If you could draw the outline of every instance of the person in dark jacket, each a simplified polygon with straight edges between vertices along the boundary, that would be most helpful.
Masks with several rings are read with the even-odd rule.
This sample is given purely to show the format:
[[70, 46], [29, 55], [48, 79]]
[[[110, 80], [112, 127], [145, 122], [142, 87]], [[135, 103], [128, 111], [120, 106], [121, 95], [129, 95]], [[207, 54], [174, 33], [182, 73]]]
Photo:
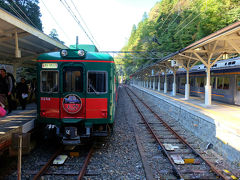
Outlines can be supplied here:
[[6, 74], [5, 71], [6, 73], [5, 69], [0, 69], [0, 101], [6, 108], [7, 102], [7, 96], [9, 91], [8, 90], [8, 84], [7, 77], [4, 75]]
[[23, 110], [25, 110], [27, 101], [28, 93], [28, 87], [26, 83], [25, 78], [21, 78], [21, 82], [17, 84], [17, 89], [16, 87], [17, 95], [18, 100], [19, 98], [20, 105], [21, 105]]
[[12, 111], [13, 107], [13, 101], [11, 97], [12, 96], [13, 84], [12, 79], [11, 77], [7, 75], [7, 73], [5, 69], [0, 69], [0, 72], [2, 79], [7, 86], [3, 88], [6, 88], [5, 93], [7, 98], [8, 106], [8, 113], [9, 115]]

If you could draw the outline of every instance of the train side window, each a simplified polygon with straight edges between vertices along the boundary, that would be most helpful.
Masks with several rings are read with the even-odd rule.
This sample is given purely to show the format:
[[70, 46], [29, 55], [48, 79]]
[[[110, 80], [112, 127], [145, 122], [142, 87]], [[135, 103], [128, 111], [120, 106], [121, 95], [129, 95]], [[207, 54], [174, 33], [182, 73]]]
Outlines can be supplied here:
[[185, 86], [186, 82], [186, 78], [185, 77], [181, 77], [180, 80], [180, 86]]
[[88, 81], [87, 92], [90, 93], [96, 93], [94, 94], [102, 93], [106, 93], [107, 91], [107, 72], [99, 71], [88, 71], [88, 79], [87, 83]]
[[193, 87], [194, 87], [195, 83], [194, 85], [194, 77], [190, 77], [190, 86]]
[[240, 93], [240, 76], [238, 76], [237, 79], [237, 89]]
[[58, 71], [41, 71], [41, 77], [40, 86], [41, 92], [49, 93], [52, 92], [58, 92], [59, 87], [58, 76]]
[[197, 77], [196, 80], [196, 86], [199, 87], [204, 87], [204, 83], [205, 85], [204, 81], [204, 77]]
[[218, 77], [217, 82], [217, 89], [229, 89], [230, 80], [229, 77]]
[[210, 85], [213, 87], [211, 88], [217, 89], [216, 85], [216, 81], [217, 77], [211, 77], [211, 80]]

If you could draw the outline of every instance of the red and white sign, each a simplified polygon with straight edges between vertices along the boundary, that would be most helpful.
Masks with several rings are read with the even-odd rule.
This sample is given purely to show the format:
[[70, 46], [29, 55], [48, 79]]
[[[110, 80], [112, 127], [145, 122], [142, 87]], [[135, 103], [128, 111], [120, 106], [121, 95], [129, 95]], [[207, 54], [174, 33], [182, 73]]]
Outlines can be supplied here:
[[79, 96], [78, 96], [74, 94], [70, 94], [68, 95], [63, 98], [63, 103], [62, 101], [63, 107], [63, 108], [67, 113], [74, 114], [78, 113], [81, 110], [82, 106], [82, 102]]

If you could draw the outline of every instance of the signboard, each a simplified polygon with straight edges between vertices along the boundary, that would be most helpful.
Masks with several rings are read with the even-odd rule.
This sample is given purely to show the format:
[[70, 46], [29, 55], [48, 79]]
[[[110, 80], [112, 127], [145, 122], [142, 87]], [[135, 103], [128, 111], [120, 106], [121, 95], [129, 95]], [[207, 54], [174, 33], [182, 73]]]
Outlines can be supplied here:
[[42, 68], [47, 69], [54, 69], [58, 68], [58, 64], [56, 63], [42, 63]]
[[63, 99], [63, 108], [66, 112], [71, 114], [75, 114], [79, 112], [82, 106], [82, 103], [80, 97], [74, 94], [70, 94], [66, 96]]

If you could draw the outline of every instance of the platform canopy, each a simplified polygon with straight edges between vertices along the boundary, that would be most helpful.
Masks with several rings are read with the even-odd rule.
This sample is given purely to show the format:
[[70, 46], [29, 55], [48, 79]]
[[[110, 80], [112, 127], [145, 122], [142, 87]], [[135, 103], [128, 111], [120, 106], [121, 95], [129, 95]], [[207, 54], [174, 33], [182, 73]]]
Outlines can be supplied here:
[[226, 59], [230, 56], [236, 56], [240, 54], [240, 21], [237, 22], [222, 29], [193, 43], [186, 47], [169, 55], [162, 58], [156, 62], [138, 70], [135, 74], [141, 74], [141, 72], [151, 71], [148, 69], [154, 69], [157, 67], [163, 67], [168, 61], [170, 65], [170, 60], [176, 60], [182, 63], [176, 63], [180, 65], [190, 66], [200, 61], [204, 64], [213, 64], [219, 60]]
[[53, 51], [56, 51], [62, 48], [68, 48], [68, 47], [57, 41], [48, 36], [39, 30], [26, 23], [15, 16], [0, 8], [0, 64], [13, 64], [17, 63], [21, 64], [30, 65], [35, 64], [37, 56], [42, 53]]
[[[156, 62], [140, 69], [132, 75], [135, 77], [142, 78], [154, 75], [159, 72], [164, 72], [166, 75], [167, 70], [171, 70], [174, 75], [173, 94], [176, 95], [176, 87], [175, 78], [176, 72], [179, 67], [183, 67], [186, 71], [185, 98], [189, 100], [189, 92], [190, 88], [189, 83], [189, 71], [196, 63], [200, 62], [205, 65], [206, 71], [205, 97], [205, 104], [210, 106], [211, 102], [211, 95], [210, 74], [210, 70], [213, 65], [219, 60], [226, 59], [233, 57], [239, 56], [240, 52], [240, 21], [237, 22], [222, 29], [193, 43], [186, 47], [169, 55], [162, 58]], [[165, 92], [167, 91], [165, 88]]]

